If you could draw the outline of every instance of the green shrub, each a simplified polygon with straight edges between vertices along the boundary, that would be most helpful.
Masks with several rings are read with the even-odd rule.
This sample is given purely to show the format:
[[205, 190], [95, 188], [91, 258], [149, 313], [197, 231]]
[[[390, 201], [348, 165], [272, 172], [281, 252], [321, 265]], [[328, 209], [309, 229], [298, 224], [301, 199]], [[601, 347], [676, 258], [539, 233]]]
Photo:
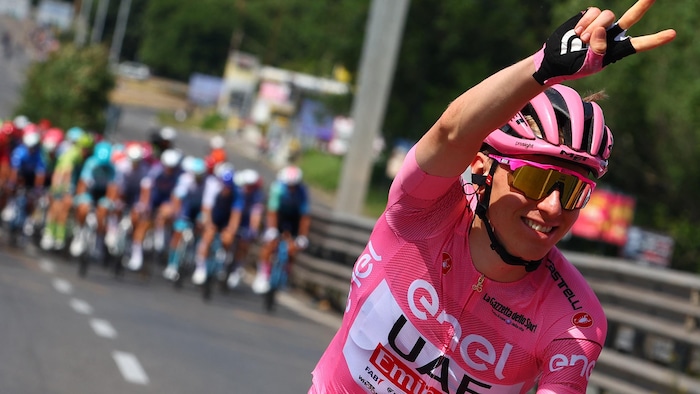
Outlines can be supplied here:
[[[303, 153], [298, 164], [303, 169], [305, 181], [311, 186], [332, 194], [336, 193], [339, 186], [344, 157], [334, 155], [315, 150], [308, 150]], [[363, 212], [366, 216], [375, 218], [380, 216], [384, 209], [387, 201], [388, 189], [390, 182], [382, 177], [383, 172], [381, 162], [374, 165], [372, 177], [373, 180], [368, 189]]]
[[65, 43], [60, 49], [52, 53], [46, 61], [33, 63], [28, 70], [26, 80], [21, 92], [19, 103], [15, 111], [15, 115], [22, 114], [34, 121], [44, 118], [63, 128], [78, 126], [97, 132], [103, 132], [106, 121], [106, 109], [109, 103], [109, 94], [115, 85], [115, 78], [109, 68], [108, 53], [104, 47], [97, 45], [80, 48]]
[[339, 185], [339, 180], [343, 163], [343, 157], [333, 155], [316, 150], [308, 150], [303, 153], [298, 164], [304, 173], [304, 178], [307, 183], [322, 190], [335, 193]]
[[201, 122], [200, 127], [205, 130], [224, 130], [226, 123], [226, 119], [217, 113], [215, 112], [205, 114]]

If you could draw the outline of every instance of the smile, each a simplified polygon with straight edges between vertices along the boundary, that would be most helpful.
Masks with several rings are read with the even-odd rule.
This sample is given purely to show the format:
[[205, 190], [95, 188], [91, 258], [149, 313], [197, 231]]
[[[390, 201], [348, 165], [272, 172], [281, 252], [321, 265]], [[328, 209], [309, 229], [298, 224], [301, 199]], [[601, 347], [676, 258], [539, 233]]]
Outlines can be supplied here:
[[527, 226], [536, 231], [544, 233], [548, 233], [552, 231], [553, 227], [549, 226], [545, 226], [535, 222], [529, 219], [525, 218], [523, 221]]

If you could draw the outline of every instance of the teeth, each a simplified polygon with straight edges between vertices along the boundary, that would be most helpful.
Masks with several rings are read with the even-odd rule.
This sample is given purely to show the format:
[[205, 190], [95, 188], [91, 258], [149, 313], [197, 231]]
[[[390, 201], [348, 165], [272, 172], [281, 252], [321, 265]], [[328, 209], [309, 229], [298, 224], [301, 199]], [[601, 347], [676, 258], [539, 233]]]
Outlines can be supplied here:
[[534, 230], [544, 233], [548, 233], [552, 231], [553, 227], [541, 225], [529, 219], [525, 219], [525, 221], [526, 225], [527, 225]]

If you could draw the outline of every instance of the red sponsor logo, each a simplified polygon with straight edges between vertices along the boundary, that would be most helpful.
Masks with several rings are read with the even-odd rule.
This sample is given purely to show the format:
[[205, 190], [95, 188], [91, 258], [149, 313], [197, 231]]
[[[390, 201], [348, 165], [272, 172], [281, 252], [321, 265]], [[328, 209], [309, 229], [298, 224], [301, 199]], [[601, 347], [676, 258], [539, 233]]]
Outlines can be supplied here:
[[572, 323], [576, 326], [582, 328], [587, 328], [592, 326], [593, 324], [593, 319], [591, 315], [586, 312], [580, 312], [576, 314], [575, 314], [572, 319]]
[[444, 252], [442, 254], [442, 272], [443, 274], [447, 274], [452, 268], [453, 262], [452, 258], [448, 253]]
[[387, 378], [387, 380], [396, 386], [402, 391], [406, 393], [437, 394], [441, 394], [440, 390], [428, 386], [418, 373], [405, 364], [398, 358], [396, 357], [380, 344], [378, 344], [369, 361]]

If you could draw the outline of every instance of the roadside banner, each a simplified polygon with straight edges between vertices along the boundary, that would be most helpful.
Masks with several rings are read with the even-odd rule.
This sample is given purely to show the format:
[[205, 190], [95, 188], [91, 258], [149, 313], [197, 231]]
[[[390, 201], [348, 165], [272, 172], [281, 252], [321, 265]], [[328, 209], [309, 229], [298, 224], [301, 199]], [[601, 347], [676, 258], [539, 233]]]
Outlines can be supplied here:
[[635, 202], [634, 198], [624, 194], [602, 189], [596, 189], [592, 194], [589, 202], [581, 211], [578, 219], [572, 228], [572, 234], [579, 237], [594, 240], [599, 240], [608, 243], [620, 246], [626, 245], [627, 237], [627, 231], [632, 222], [635, 206]]
[[669, 266], [672, 258], [674, 242], [673, 238], [667, 235], [649, 231], [634, 226], [629, 228], [628, 233], [627, 241], [623, 250], [623, 257], [631, 259], [640, 263], [665, 267]]

